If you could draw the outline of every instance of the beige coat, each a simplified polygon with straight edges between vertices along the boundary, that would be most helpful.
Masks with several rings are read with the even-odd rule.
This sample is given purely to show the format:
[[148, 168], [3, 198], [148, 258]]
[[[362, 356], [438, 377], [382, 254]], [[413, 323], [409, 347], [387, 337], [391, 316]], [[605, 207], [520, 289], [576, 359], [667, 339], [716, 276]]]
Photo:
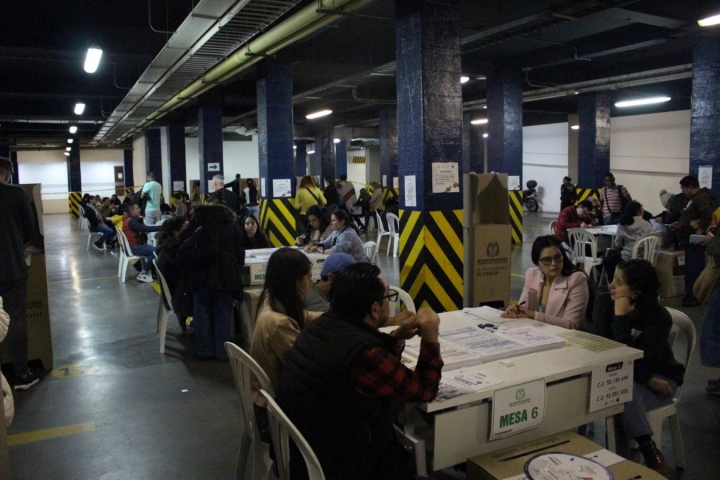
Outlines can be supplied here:
[[[0, 379], [2, 387], [3, 402], [6, 426], [10, 426], [14, 416], [14, 402], [12, 392], [7, 380], [4, 375], [0, 374]], [[4, 311], [2, 297], [0, 297], [0, 342], [2, 342], [6, 337], [10, 321], [9, 315]]]
[[[252, 340], [250, 353], [253, 359], [260, 365], [267, 375], [273, 387], [277, 388], [284, 366], [287, 355], [300, 332], [300, 327], [296, 321], [283, 312], [273, 310], [267, 301], [265, 301], [258, 314]], [[261, 386], [259, 381], [253, 374], [252, 381], [252, 401], [261, 407], [266, 405], [265, 399], [259, 394]], [[320, 316], [322, 312], [306, 312], [304, 322], [309, 322]]]

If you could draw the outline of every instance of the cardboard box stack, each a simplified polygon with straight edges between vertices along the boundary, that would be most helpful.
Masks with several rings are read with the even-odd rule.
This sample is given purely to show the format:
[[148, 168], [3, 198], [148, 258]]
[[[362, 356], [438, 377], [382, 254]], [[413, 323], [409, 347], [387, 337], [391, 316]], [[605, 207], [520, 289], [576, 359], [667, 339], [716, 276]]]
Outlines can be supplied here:
[[679, 250], [677, 251], [660, 251], [657, 258], [656, 269], [660, 283], [660, 296], [664, 299], [684, 295], [685, 291], [684, 281], [685, 265], [685, 250]]

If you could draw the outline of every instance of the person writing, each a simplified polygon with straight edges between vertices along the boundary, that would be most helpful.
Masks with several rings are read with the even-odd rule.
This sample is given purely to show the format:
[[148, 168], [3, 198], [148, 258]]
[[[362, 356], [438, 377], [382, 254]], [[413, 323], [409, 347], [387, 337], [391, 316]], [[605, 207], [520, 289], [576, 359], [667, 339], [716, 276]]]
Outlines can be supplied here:
[[585, 316], [590, 294], [588, 280], [585, 273], [581, 271], [570, 261], [557, 238], [551, 235], [537, 237], [533, 244], [531, 254], [532, 261], [537, 267], [528, 269], [525, 276], [525, 284], [518, 304], [510, 305], [501, 316], [505, 318], [528, 318], [570, 329], [577, 329]]
[[306, 228], [304, 233], [296, 238], [296, 246], [303, 246], [307, 245], [312, 246], [317, 245], [317, 243], [326, 239], [332, 234], [332, 228], [330, 224], [330, 219], [320, 206], [315, 205], [308, 208], [306, 217], [307, 223]]
[[559, 239], [564, 240], [566, 239], [566, 231], [572, 228], [585, 228], [594, 225], [594, 219], [590, 216], [593, 206], [591, 202], [587, 200], [584, 200], [577, 205], [570, 206], [564, 209], [560, 212], [556, 226], [556, 234]]
[[306, 252], [330, 253], [339, 252], [349, 253], [354, 257], [356, 262], [368, 262], [361, 239], [349, 215], [346, 211], [338, 209], [331, 215], [331, 224], [333, 231], [330, 237], [323, 241], [318, 242], [316, 246], [308, 246], [304, 248]]

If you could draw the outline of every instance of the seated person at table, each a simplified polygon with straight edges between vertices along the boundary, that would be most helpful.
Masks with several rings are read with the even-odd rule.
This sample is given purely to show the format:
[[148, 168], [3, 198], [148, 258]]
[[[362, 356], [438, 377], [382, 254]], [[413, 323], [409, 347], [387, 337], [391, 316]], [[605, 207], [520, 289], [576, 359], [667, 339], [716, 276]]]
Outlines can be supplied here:
[[[166, 281], [170, 298], [174, 297], [182, 272], [183, 271], [170, 262], [177, 256], [177, 252], [181, 244], [180, 237], [181, 233], [188, 223], [186, 217], [172, 217], [162, 223], [156, 250], [157, 257], [154, 261], [161, 272]], [[186, 331], [186, 316], [177, 314], [177, 318], [182, 331]], [[166, 302], [166, 300], [163, 296], [161, 301]]]
[[260, 227], [258, 221], [253, 215], [250, 214], [245, 216], [243, 222], [243, 246], [245, 250], [265, 248], [270, 248], [271, 246], [267, 237]]
[[594, 224], [594, 219], [589, 215], [593, 208], [592, 204], [589, 200], [584, 200], [577, 205], [568, 207], [562, 210], [559, 215], [556, 226], [556, 236], [562, 240], [566, 240], [567, 238], [566, 231], [572, 228], [588, 228]]
[[144, 224], [140, 214], [140, 206], [136, 203], [130, 203], [126, 207], [123, 213], [122, 224], [122, 230], [126, 237], [132, 254], [146, 258], [137, 280], [148, 283], [153, 281], [152, 277], [149, 273], [152, 266], [152, 261], [154, 258], [155, 247], [147, 244], [147, 233], [156, 232], [161, 229], [161, 225], [155, 225], [149, 226]]
[[631, 201], [628, 204], [619, 223], [616, 234], [613, 240], [613, 247], [622, 250], [621, 254], [622, 260], [627, 261], [631, 259], [632, 252], [634, 245], [638, 238], [646, 234], [655, 233], [654, 229], [648, 221], [643, 219], [644, 209], [642, 205], [636, 201]]
[[355, 260], [350, 254], [339, 252], [330, 255], [323, 264], [321, 272], [321, 278], [308, 292], [305, 297], [305, 309], [310, 311], [327, 312], [330, 305], [330, 300], [329, 295], [334, 277], [339, 272], [348, 266], [354, 264]]
[[105, 224], [97, 209], [90, 202], [95, 200], [93, 199], [85, 204], [80, 204], [78, 208], [82, 208], [88, 223], [89, 231], [94, 232], [101, 233], [102, 235], [98, 240], [93, 243], [93, 248], [96, 250], [103, 251], [103, 244], [107, 243], [109, 245], [113, 242], [116, 236], [116, 232]]
[[647, 260], [632, 260], [619, 264], [615, 278], [609, 287], [611, 292], [597, 297], [594, 305], [593, 318], [596, 334], [614, 340], [643, 351], [643, 357], [634, 361], [633, 398], [625, 406], [623, 413], [619, 415], [623, 430], [618, 447], [618, 453], [627, 455], [627, 439], [635, 439], [648, 467], [664, 475], [671, 474], [672, 470], [651, 438], [654, 433], [647, 419], [647, 411], [672, 403], [675, 392], [684, 379], [684, 366], [675, 359], [668, 338], [673, 323], [671, 315], [658, 301], [659, 283], [655, 268]]
[[312, 246], [316, 245], [319, 241], [323, 241], [331, 235], [332, 230], [329, 217], [319, 205], [314, 205], [308, 208], [306, 217], [307, 223], [306, 228], [304, 233], [296, 238], [296, 246], [303, 246], [308, 245]]
[[603, 215], [601, 205], [599, 200], [596, 196], [592, 195], [587, 198], [593, 206], [592, 210], [591, 210], [589, 215], [593, 220], [593, 225], [600, 226], [604, 225]]
[[338, 252], [350, 253], [354, 258], [356, 262], [368, 262], [364, 249], [363, 244], [359, 236], [358, 232], [349, 215], [346, 211], [339, 209], [331, 215], [331, 224], [333, 231], [332, 235], [327, 239], [318, 243], [316, 246], [306, 246], [305, 252], [316, 252], [328, 254]]
[[[250, 352], [251, 356], [262, 368], [275, 389], [285, 364], [285, 359], [301, 329], [309, 322], [319, 316], [322, 312], [308, 312], [303, 309], [305, 297], [311, 285], [311, 263], [307, 256], [296, 249], [282, 248], [273, 253], [268, 260], [264, 286], [258, 302], [260, 306], [256, 318]], [[265, 400], [259, 393], [262, 385], [253, 374], [251, 381], [252, 396], [259, 428], [265, 442], [270, 444], [270, 438]]]
[[[409, 469], [409, 455], [398, 441], [393, 424], [394, 414], [397, 404], [408, 402], [430, 402], [437, 396], [443, 363], [438, 342], [440, 318], [431, 310], [422, 307], [416, 315], [409, 315], [402, 324], [390, 334], [378, 331], [389, 320], [391, 301], [397, 300], [397, 292], [391, 291], [376, 265], [359, 263], [349, 266], [337, 274], [332, 286], [330, 311], [308, 325], [298, 336], [289, 354], [277, 390], [277, 402], [308, 442], [318, 459], [326, 478], [347, 480], [384, 479], [402, 480], [415, 478]], [[405, 341], [418, 335], [421, 339], [419, 358], [415, 370], [408, 369], [400, 360]], [[291, 449], [290, 478], [296, 479], [307, 478], [304, 463], [297, 449]]]
[[570, 329], [578, 329], [585, 315], [589, 299], [589, 286], [587, 276], [570, 261], [557, 238], [551, 235], [537, 237], [533, 244], [531, 254], [532, 261], [537, 267], [528, 269], [525, 276], [525, 284], [518, 304], [510, 305], [501, 316], [505, 318], [529, 318]]

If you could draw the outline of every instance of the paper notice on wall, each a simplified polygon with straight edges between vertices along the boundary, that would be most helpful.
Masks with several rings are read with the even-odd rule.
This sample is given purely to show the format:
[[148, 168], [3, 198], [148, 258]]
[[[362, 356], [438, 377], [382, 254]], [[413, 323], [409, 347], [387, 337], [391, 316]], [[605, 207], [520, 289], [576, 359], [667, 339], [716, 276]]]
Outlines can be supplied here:
[[520, 188], [520, 176], [508, 176], [508, 190], [519, 190]]
[[405, 207], [417, 207], [416, 188], [416, 175], [410, 175], [405, 177], [405, 182], [404, 186], [405, 196]]
[[700, 166], [698, 169], [698, 177], [699, 183], [701, 188], [705, 188], [712, 189], [712, 166]]
[[387, 175], [382, 175], [382, 185], [383, 187], [387, 187]]
[[292, 193], [291, 184], [291, 179], [273, 179], [273, 198], [286, 197], [290, 197]]
[[393, 188], [395, 189], [399, 188], [399, 177], [393, 177]]
[[459, 192], [459, 172], [458, 163], [454, 162], [436, 162], [432, 164], [432, 193], [440, 193]]
[[208, 180], [207, 183], [208, 184], [207, 188], [207, 192], [210, 193], [214, 192], [215, 190], [214, 184], [213, 180]]
[[266, 195], [266, 180], [265, 178], [261, 178], [260, 181], [261, 185], [261, 189], [260, 194], [262, 198], [267, 198]]
[[173, 181], [173, 190], [176, 191], [184, 190], [184, 182], [182, 181]]

